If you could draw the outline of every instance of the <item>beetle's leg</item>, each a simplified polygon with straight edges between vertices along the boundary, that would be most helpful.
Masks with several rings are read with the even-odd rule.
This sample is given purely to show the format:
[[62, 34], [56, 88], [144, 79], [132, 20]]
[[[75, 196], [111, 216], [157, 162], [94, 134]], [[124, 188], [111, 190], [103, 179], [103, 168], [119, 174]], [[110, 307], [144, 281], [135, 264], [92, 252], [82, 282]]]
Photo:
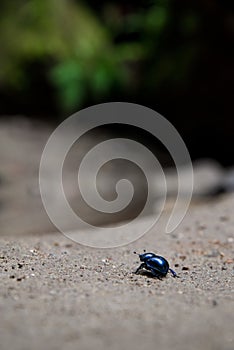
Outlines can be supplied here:
[[173, 277], [178, 277], [178, 276], [175, 271], [170, 268], [169, 269], [169, 270], [171, 273]]
[[142, 263], [137, 269], [135, 272], [135, 274], [139, 274], [137, 273], [144, 268], [146, 268], [146, 264], [144, 263]]

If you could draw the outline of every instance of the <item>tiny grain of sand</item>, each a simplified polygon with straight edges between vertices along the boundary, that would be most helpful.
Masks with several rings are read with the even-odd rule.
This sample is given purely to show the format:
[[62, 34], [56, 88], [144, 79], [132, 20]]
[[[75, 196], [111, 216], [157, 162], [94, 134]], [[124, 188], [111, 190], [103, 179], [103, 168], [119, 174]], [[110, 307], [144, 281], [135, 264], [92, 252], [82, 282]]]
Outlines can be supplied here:
[[[171, 236], [160, 233], [159, 226], [136, 242], [122, 248], [107, 250], [96, 249], [80, 246], [58, 233], [37, 236], [0, 237], [0, 267], [1, 275], [0, 308], [0, 350], [63, 349], [70, 350], [131, 349], [220, 350], [234, 350], [234, 293], [233, 274], [234, 242], [234, 196], [230, 195], [211, 202], [191, 208], [179, 228]], [[138, 257], [132, 254], [133, 250], [141, 251], [144, 249], [156, 252], [166, 257], [181, 278], [175, 279], [168, 275], [164, 280], [153, 279], [146, 275], [135, 275], [133, 272], [139, 264]]]

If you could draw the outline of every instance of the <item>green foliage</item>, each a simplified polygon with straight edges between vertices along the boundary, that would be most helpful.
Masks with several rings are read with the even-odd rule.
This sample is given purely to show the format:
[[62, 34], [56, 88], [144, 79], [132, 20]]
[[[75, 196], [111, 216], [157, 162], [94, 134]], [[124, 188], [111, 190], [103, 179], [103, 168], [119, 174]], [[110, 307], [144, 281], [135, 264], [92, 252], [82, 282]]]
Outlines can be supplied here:
[[[112, 89], [127, 89], [135, 84], [128, 63], [136, 62], [143, 64], [150, 62], [150, 66], [146, 74], [140, 80], [144, 80], [143, 85], [160, 87], [163, 82], [184, 79], [187, 75], [196, 53], [193, 47], [178, 46], [177, 50], [171, 51], [170, 42], [166, 43], [168, 32], [170, 39], [171, 0], [155, 0], [154, 5], [147, 10], [134, 12], [122, 17], [119, 11], [118, 4], [112, 3], [112, 5], [104, 2], [102, 10], [98, 17], [86, 4], [79, 1], [65, 0], [18, 0], [10, 1], [2, 0], [0, 11], [0, 40], [1, 44], [0, 61], [0, 87], [3, 88], [27, 92], [28, 80], [28, 64], [35, 62], [41, 62], [46, 63], [45, 74], [57, 97], [58, 105], [66, 113], [81, 107], [89, 95], [96, 101], [100, 98], [107, 97]], [[198, 20], [192, 12], [182, 18], [180, 24], [188, 39], [197, 31]], [[141, 34], [141, 40], [114, 43], [114, 39], [121, 31], [125, 34], [137, 32]]]

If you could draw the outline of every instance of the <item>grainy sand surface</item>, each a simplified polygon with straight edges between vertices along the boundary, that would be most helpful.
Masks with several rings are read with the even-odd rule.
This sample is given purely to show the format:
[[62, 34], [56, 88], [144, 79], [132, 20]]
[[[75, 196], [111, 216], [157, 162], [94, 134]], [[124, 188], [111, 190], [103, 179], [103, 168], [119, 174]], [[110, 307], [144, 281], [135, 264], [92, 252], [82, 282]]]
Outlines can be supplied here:
[[[233, 274], [234, 242], [234, 195], [229, 195], [210, 202], [192, 207], [178, 229], [171, 235], [164, 234], [159, 225], [139, 240], [125, 247], [107, 250], [96, 249], [80, 246], [58, 233], [53, 234], [4, 236], [3, 231], [0, 240], [0, 346], [1, 350], [74, 349], [133, 349], [218, 350], [234, 350], [234, 293]], [[180, 278], [174, 278], [169, 275], [161, 281], [146, 275], [137, 275], [133, 273], [139, 264], [138, 257], [131, 253], [135, 250], [140, 251], [144, 249], [155, 252], [167, 258], [172, 268], [176, 270]]]

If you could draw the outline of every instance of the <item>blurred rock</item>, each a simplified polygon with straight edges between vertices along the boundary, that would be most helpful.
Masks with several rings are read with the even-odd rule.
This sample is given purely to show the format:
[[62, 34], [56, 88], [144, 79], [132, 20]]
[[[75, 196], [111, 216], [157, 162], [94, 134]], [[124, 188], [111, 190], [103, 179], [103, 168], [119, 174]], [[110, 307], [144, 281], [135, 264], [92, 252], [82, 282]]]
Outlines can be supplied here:
[[[225, 172], [221, 165], [214, 160], [210, 159], [201, 159], [193, 162], [193, 174], [194, 178], [193, 193], [193, 197], [197, 197], [210, 196], [218, 193], [220, 189], [223, 185], [223, 181]], [[170, 169], [165, 172], [167, 180], [168, 191], [168, 195], [173, 196], [177, 194], [177, 173], [175, 169]], [[188, 168], [184, 165], [184, 170], [182, 174], [181, 185], [181, 190], [185, 195], [188, 193], [190, 184], [190, 174]]]
[[234, 167], [230, 168], [226, 171], [226, 172], [224, 176], [223, 183], [223, 187], [225, 192], [234, 192]]

